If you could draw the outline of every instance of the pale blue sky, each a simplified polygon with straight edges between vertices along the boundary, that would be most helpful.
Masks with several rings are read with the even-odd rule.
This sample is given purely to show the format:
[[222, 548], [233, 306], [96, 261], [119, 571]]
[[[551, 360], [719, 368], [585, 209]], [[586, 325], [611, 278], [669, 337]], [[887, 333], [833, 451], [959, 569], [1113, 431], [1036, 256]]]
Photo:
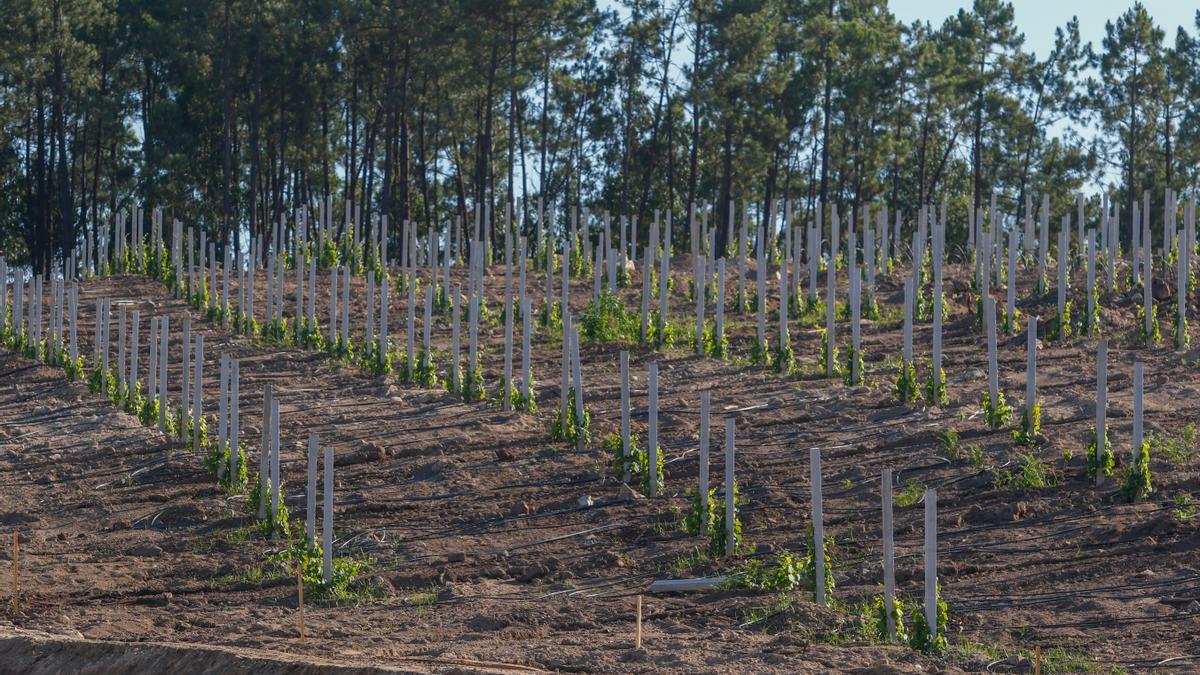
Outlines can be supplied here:
[[[1074, 16], [1079, 16], [1081, 40], [1092, 43], [1097, 51], [1104, 36], [1106, 22], [1113, 21], [1134, 4], [1131, 0], [1012, 0], [1016, 25], [1025, 35], [1025, 50], [1035, 51], [1042, 58], [1053, 45], [1055, 28], [1063, 25]], [[1164, 30], [1166, 44], [1173, 44], [1178, 26], [1183, 25], [1189, 33], [1196, 34], [1194, 18], [1200, 3], [1184, 0], [1143, 0], [1143, 4], [1158, 26]], [[971, 8], [972, 0], [889, 0], [889, 6], [894, 15], [905, 23], [926, 19], [936, 27], [961, 8]]]

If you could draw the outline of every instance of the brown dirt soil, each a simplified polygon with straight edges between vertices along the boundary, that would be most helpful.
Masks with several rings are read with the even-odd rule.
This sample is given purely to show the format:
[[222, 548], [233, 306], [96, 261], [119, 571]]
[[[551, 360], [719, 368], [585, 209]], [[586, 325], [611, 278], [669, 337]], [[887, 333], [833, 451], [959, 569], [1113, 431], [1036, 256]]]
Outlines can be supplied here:
[[[1039, 645], [1057, 672], [1144, 670], [1165, 659], [1200, 653], [1200, 573], [1196, 562], [1199, 520], [1177, 512], [1176, 495], [1200, 496], [1195, 450], [1174, 462], [1153, 453], [1154, 495], [1128, 505], [1113, 479], [1097, 490], [1086, 477], [1083, 458], [1094, 416], [1095, 339], [1043, 342], [1037, 359], [1044, 436], [1035, 450], [1055, 484], [1041, 489], [998, 485], [996, 475], [1022, 469], [1010, 428], [989, 431], [979, 409], [986, 382], [986, 344], [969, 314], [968, 269], [947, 269], [948, 317], [944, 345], [951, 406], [898, 405], [892, 390], [900, 344], [898, 276], [881, 279], [878, 294], [886, 319], [863, 324], [867, 384], [853, 388], [815, 373], [820, 334], [804, 317], [793, 317], [791, 334], [800, 372], [788, 377], [748, 365], [755, 315], [728, 312], [731, 360], [700, 359], [682, 344], [662, 352], [635, 345], [587, 342], [582, 349], [586, 401], [592, 416], [593, 442], [581, 452], [551, 441], [548, 429], [558, 404], [560, 341], [538, 332], [532, 357], [540, 410], [532, 416], [502, 411], [494, 397], [503, 365], [503, 328], [488, 325], [481, 336], [489, 402], [468, 404], [441, 389], [426, 390], [340, 363], [327, 355], [233, 335], [143, 276], [87, 280], [80, 289], [80, 352], [91, 365], [94, 299], [104, 296], [142, 309], [141, 372], [145, 373], [148, 315], [172, 315], [171, 396], [179, 404], [180, 318], [187, 311], [206, 340], [206, 408], [214, 415], [219, 354], [241, 359], [241, 431], [256, 468], [264, 384], [281, 400], [284, 481], [288, 506], [303, 527], [305, 447], [310, 432], [336, 449], [336, 554], [368, 560], [357, 595], [339, 600], [306, 599], [307, 640], [298, 638], [295, 578], [268, 557], [281, 546], [256, 534], [246, 497], [219, 490], [198, 456], [50, 368], [0, 349], [0, 532], [5, 576], [13, 531], [21, 534], [21, 607], [0, 619], [0, 670], [51, 672], [110, 662], [109, 672], [240, 669], [306, 672], [373, 667], [406, 671], [490, 672], [494, 670], [892, 672], [1029, 671], [1029, 652]], [[805, 551], [810, 517], [808, 450], [822, 449], [826, 530], [834, 539], [835, 608], [816, 607], [810, 591], [729, 590], [645, 597], [644, 650], [633, 650], [636, 599], [654, 579], [709, 576], [742, 570], [744, 556], [713, 561], [681, 525], [697, 476], [698, 401], [702, 390], [712, 391], [714, 451], [725, 415], [737, 419], [737, 472], [745, 540], [762, 560], [775, 550]], [[898, 492], [938, 488], [939, 579], [950, 613], [950, 651], [931, 657], [862, 638], [858, 608], [881, 591], [880, 473], [893, 468]], [[1133, 361], [1146, 363], [1146, 429], [1174, 436], [1196, 415], [1196, 353], [1165, 345], [1145, 349], [1136, 341], [1136, 293], [1102, 295], [1102, 328], [1110, 341], [1109, 416], [1113, 450], [1128, 465]], [[630, 349], [634, 430], [646, 436], [646, 364], [660, 366], [660, 442], [667, 460], [665, 497], [628, 499], [599, 440], [620, 429], [618, 352]], [[922, 594], [922, 503], [905, 501], [895, 509], [898, 587], [913, 602]], [[1001, 384], [1015, 408], [1024, 396], [1025, 335], [1001, 336]], [[1021, 277], [1019, 310], [1049, 322], [1055, 294], [1031, 298], [1032, 278]], [[672, 301], [673, 319], [682, 329], [695, 321], [679, 262]], [[404, 295], [393, 291], [389, 333], [404, 350]], [[449, 317], [437, 316], [433, 336], [442, 373], [450, 343]], [[494, 268], [487, 281], [492, 314], [503, 308], [503, 269]], [[364, 330], [365, 280], [355, 277], [353, 327]], [[591, 296], [590, 278], [572, 283], [572, 308], [578, 316]], [[914, 340], [918, 360], [929, 357], [930, 325], [920, 324]], [[319, 274], [317, 317], [328, 318], [328, 274]], [[939, 449], [939, 432], [960, 433], [958, 457]], [[531, 272], [528, 292], [540, 308], [545, 278]], [[640, 277], [621, 296], [637, 312]], [[722, 454], [713, 451], [713, 485], [724, 475]], [[848, 322], [838, 322], [839, 343], [849, 338]], [[260, 271], [256, 308], [266, 307]]]

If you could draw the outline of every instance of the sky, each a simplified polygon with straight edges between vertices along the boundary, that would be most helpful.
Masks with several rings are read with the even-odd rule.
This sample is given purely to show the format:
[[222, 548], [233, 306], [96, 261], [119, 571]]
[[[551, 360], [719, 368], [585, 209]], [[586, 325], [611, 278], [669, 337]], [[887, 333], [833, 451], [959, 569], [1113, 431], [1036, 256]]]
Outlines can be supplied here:
[[[1132, 0], [1011, 0], [1016, 25], [1025, 35], [1025, 48], [1043, 58], [1053, 46], [1055, 28], [1064, 25], [1074, 16], [1079, 17], [1081, 40], [1092, 43], [1098, 51], [1104, 36], [1106, 22], [1113, 21], [1133, 5]], [[1164, 43], [1173, 44], [1178, 26], [1183, 25], [1192, 35], [1196, 32], [1195, 15], [1200, 3], [1184, 0], [1142, 0], [1150, 15], [1165, 32]], [[927, 20], [937, 28], [946, 17], [956, 13], [961, 8], [970, 8], [972, 0], [889, 0], [889, 7], [897, 18], [907, 24], [917, 20]]]

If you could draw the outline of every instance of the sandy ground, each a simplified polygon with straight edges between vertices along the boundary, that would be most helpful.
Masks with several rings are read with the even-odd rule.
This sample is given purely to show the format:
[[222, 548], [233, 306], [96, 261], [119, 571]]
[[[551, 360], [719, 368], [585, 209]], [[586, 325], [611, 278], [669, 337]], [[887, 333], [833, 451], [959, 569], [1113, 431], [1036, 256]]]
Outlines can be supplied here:
[[[242, 438], [258, 445], [264, 384], [271, 384], [281, 404], [285, 490], [293, 515], [303, 519], [304, 447], [310, 432], [336, 449], [336, 552], [369, 560], [362, 579], [373, 591], [344, 601], [306, 602], [307, 639], [299, 639], [295, 581], [268, 558], [280, 545], [255, 535], [244, 495], [228, 496], [214, 484], [199, 457], [47, 367], [0, 350], [0, 531], [5, 578], [14, 530], [22, 535], [21, 605], [0, 620], [0, 670], [35, 671], [34, 662], [80, 664], [103, 655], [117, 671], [196, 669], [170, 665], [262, 658], [261, 668], [289, 672], [372, 666], [409, 671], [489, 672], [494, 670], [892, 672], [1029, 671], [1029, 653], [1041, 646], [1047, 671], [1141, 671], [1165, 659], [1200, 653], [1200, 573], [1196, 560], [1198, 519], [1178, 513], [1177, 495], [1200, 496], [1196, 457], [1152, 457], [1154, 495], [1127, 505], [1113, 480], [1096, 489], [1085, 476], [1084, 454], [1094, 417], [1095, 340], [1042, 343], [1038, 358], [1044, 437], [1034, 452], [1050, 469], [1055, 485], [1039, 490], [997, 486], [994, 474], [1021, 467], [1010, 429], [988, 430], [979, 408], [986, 382], [986, 344], [969, 315], [965, 269], [948, 269], [945, 355], [951, 405], [945, 409], [896, 404], [892, 390], [902, 331], [894, 318], [863, 325], [867, 383], [853, 388], [816, 374], [819, 331], [795, 321], [791, 330], [799, 373], [786, 377], [747, 364], [755, 317], [728, 311], [731, 360], [699, 359], [684, 344], [661, 353], [634, 345], [585, 343], [581, 354], [594, 443], [580, 452], [550, 440], [549, 429], [559, 397], [559, 340], [537, 333], [533, 357], [540, 409], [534, 416], [503, 412], [495, 399], [470, 405], [441, 389], [425, 390], [341, 364], [329, 356], [231, 335], [145, 277], [87, 280], [81, 291], [80, 352], [91, 362], [94, 298], [107, 297], [142, 309], [142, 373], [146, 362], [146, 316], [172, 315], [171, 392], [178, 402], [180, 318], [186, 311], [206, 338], [206, 404], [214, 403], [220, 352], [241, 359]], [[698, 402], [701, 390], [712, 391], [714, 485], [723, 474], [720, 417], [735, 417], [744, 538], [764, 557], [773, 550], [804, 551], [810, 520], [809, 450], [822, 449], [826, 530], [834, 539], [835, 607], [813, 605], [811, 593], [730, 589], [696, 594], [644, 595], [644, 649], [634, 650], [636, 600], [653, 579], [708, 576], [739, 570], [744, 558], [708, 559], [703, 541], [680, 526], [697, 479]], [[951, 650], [934, 658], [862, 638], [858, 608], [882, 588], [880, 474], [887, 467], [896, 472], [896, 491], [938, 488], [939, 579], [949, 607]], [[1109, 434], [1119, 462], [1129, 463], [1133, 361], [1146, 363], [1146, 429], [1174, 437], [1196, 414], [1195, 354], [1164, 345], [1146, 349], [1136, 340], [1136, 291], [1102, 296], [1102, 328], [1109, 340]], [[646, 366], [656, 360], [660, 368], [660, 443], [667, 455], [665, 496], [631, 499], [598, 440], [620, 428], [618, 352], [631, 350], [634, 430], [646, 433]], [[898, 587], [912, 600], [922, 597], [922, 503], [895, 507]], [[1001, 337], [1001, 383], [1014, 406], [1024, 397], [1025, 334]], [[503, 329], [495, 324], [482, 336], [488, 394], [496, 394], [503, 363]], [[1050, 320], [1055, 295], [1031, 298], [1032, 278], [1021, 277], [1020, 310]], [[950, 430], [981, 450], [974, 462], [939, 451], [938, 433]], [[672, 304], [673, 319], [685, 325], [695, 321], [679, 263]], [[890, 318], [898, 315], [899, 278], [881, 279], [879, 301]], [[433, 337], [442, 370], [451, 338], [447, 316], [436, 316]], [[390, 333], [403, 346], [404, 297], [392, 293]], [[488, 279], [491, 311], [502, 309], [503, 273], [497, 266]], [[353, 326], [364, 330], [365, 281], [355, 278]], [[581, 313], [591, 294], [590, 279], [572, 282], [572, 308]], [[328, 274], [320, 275], [318, 318], [328, 319]], [[930, 326], [916, 327], [916, 354], [927, 359]], [[530, 294], [540, 307], [545, 279], [531, 274]], [[640, 279], [621, 296], [636, 311]], [[152, 643], [138, 658], [129, 643]], [[1196, 658], [1167, 665], [1200, 668]], [[0, 578], [6, 604], [12, 584]]]

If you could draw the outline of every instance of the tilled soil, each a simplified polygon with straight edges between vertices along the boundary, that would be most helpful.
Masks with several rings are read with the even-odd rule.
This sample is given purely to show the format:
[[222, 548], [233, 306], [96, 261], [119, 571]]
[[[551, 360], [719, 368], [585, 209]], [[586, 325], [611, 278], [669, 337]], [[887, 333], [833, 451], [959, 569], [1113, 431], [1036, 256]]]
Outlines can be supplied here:
[[[1024, 466], [1010, 428], [990, 431], [979, 408], [986, 386], [986, 342], [969, 312], [967, 269], [947, 269], [948, 316], [944, 344], [950, 407], [897, 404], [892, 387], [901, 346], [899, 278], [881, 279], [878, 297], [886, 318], [862, 327], [867, 384], [851, 387], [815, 372], [820, 333], [802, 317], [790, 329], [799, 372], [786, 377], [747, 363], [756, 317], [727, 306], [730, 360], [695, 357], [686, 343], [664, 351], [614, 343], [583, 344], [585, 399], [592, 416], [592, 443], [581, 452], [550, 439], [549, 428], [559, 402], [561, 341], [541, 332], [534, 336], [533, 367], [540, 409], [532, 416], [503, 411], [495, 397], [503, 367], [503, 328], [497, 323], [481, 331], [489, 401], [469, 404], [441, 389], [426, 390], [343, 364], [327, 355], [233, 335], [144, 276], [91, 279], [80, 287], [80, 352], [91, 365], [94, 300], [103, 296], [142, 310], [142, 373], [146, 370], [147, 316], [171, 315], [171, 397], [179, 400], [180, 318], [190, 312], [193, 330], [205, 334], [206, 408], [213, 413], [220, 353], [240, 359], [242, 439], [258, 446], [264, 385], [280, 400], [286, 502], [303, 527], [306, 440], [311, 433], [336, 449], [336, 549], [370, 561], [362, 575], [371, 592], [337, 601], [307, 599], [305, 640], [299, 637], [295, 579], [269, 558], [282, 545], [257, 536], [245, 495], [226, 496], [187, 446], [145, 427], [58, 371], [0, 349], [0, 482], [0, 533], [21, 535], [20, 609], [7, 612], [0, 645], [30, 645], [29, 629], [88, 646], [59, 653], [94, 653], [94, 643], [148, 642], [291, 655], [277, 670], [296, 669], [301, 655], [315, 671], [335, 663], [411, 670], [760, 671], [1028, 671], [1033, 648], [1041, 647], [1047, 670], [1141, 670], [1171, 658], [1200, 654], [1200, 574], [1196, 560], [1198, 522], [1179, 496], [1200, 496], [1196, 454], [1152, 454], [1153, 495], [1127, 504], [1112, 479], [1097, 489], [1085, 475], [1085, 454], [1094, 419], [1095, 339], [1042, 342], [1037, 356], [1043, 437], [1032, 453], [1048, 467], [1053, 485], [1035, 490], [1003, 485], [995, 477]], [[723, 477], [723, 417], [737, 419], [737, 472], [745, 540], [764, 561], [772, 551], [805, 551], [811, 521], [809, 452], [821, 448], [826, 533], [833, 537], [834, 607], [813, 605], [811, 589], [782, 592], [726, 588], [701, 594], [647, 595], [653, 579], [714, 576], [743, 569], [745, 556], [711, 560], [704, 541], [681, 527], [696, 482], [700, 391], [712, 395], [712, 485]], [[1146, 363], [1146, 429], [1173, 437], [1196, 415], [1195, 353], [1170, 348], [1170, 321], [1163, 320], [1164, 346], [1139, 346], [1136, 291], [1101, 296], [1103, 333], [1110, 339], [1108, 420], [1113, 448], [1122, 466], [1130, 457], [1132, 363]], [[923, 486], [938, 490], [939, 581], [949, 606], [951, 650], [933, 657], [863, 639], [858, 608], [881, 591], [880, 475], [888, 467], [895, 472], [897, 580], [901, 595], [918, 602], [923, 592]], [[666, 495], [641, 499], [612, 477], [612, 458], [599, 441], [620, 426], [619, 351], [631, 351], [633, 427], [645, 440], [647, 364], [659, 362], [660, 444], [666, 455]], [[1000, 337], [1000, 383], [1018, 412], [1025, 386], [1025, 332]], [[1022, 276], [1019, 309], [1049, 322], [1056, 296], [1030, 297], [1033, 280]], [[695, 324], [685, 277], [677, 271], [671, 316], [681, 329]], [[444, 372], [450, 343], [449, 317], [438, 315], [433, 330], [439, 372]], [[392, 292], [389, 333], [404, 348], [405, 296]], [[365, 280], [354, 278], [352, 324], [360, 335], [365, 323]], [[491, 313], [502, 312], [504, 277], [498, 266], [487, 279]], [[572, 280], [572, 310], [580, 315], [591, 295], [591, 280]], [[637, 596], [644, 595], [644, 649], [634, 650]], [[319, 275], [317, 317], [328, 318], [328, 275]], [[917, 358], [928, 358], [930, 325], [919, 324], [915, 336]], [[544, 276], [530, 272], [529, 292], [537, 309], [545, 293]], [[640, 276], [621, 297], [637, 312]], [[960, 433], [956, 453], [938, 442], [948, 429]], [[849, 339], [849, 322], [838, 322], [838, 340]], [[1186, 669], [1200, 662], [1181, 658], [1166, 664]], [[773, 342], [778, 321], [770, 314], [766, 331]], [[257, 309], [267, 306], [260, 272]], [[287, 314], [295, 307], [289, 278]]]

